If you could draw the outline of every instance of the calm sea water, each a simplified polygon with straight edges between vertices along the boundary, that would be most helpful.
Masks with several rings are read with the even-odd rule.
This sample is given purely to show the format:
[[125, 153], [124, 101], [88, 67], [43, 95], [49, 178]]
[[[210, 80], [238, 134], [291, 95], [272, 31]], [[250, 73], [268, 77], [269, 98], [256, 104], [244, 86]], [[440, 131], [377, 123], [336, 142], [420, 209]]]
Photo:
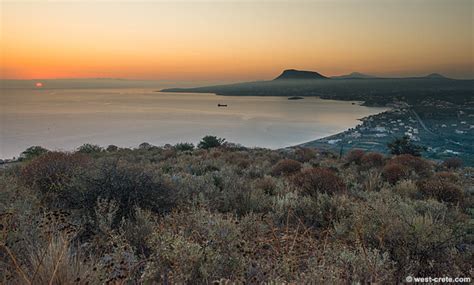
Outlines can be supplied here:
[[[204, 135], [212, 134], [249, 147], [279, 148], [309, 141], [340, 132], [358, 124], [357, 119], [384, 111], [384, 108], [371, 108], [357, 105], [347, 102], [306, 98], [302, 100], [289, 100], [285, 97], [254, 97], [218, 96], [211, 94], [199, 94], [159, 93], [151, 89], [3, 89], [0, 94], [0, 158], [10, 158], [18, 155], [29, 146], [40, 145], [49, 149], [62, 150], [72, 150], [86, 142], [105, 146], [112, 144], [124, 147], [135, 147], [144, 142], [159, 145], [187, 142], [197, 143]], [[227, 108], [217, 107], [217, 103], [228, 104]]]

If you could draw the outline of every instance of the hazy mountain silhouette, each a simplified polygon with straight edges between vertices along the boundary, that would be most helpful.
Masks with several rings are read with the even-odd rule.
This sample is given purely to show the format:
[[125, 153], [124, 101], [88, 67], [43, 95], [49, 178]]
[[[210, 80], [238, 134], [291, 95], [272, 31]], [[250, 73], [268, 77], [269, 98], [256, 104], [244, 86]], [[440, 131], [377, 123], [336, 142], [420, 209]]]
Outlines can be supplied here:
[[[360, 78], [340, 78], [336, 79], [328, 78], [316, 72], [289, 69], [282, 72], [280, 76], [272, 80], [235, 83], [191, 88], [169, 88], [160, 90], [164, 92], [211, 93], [219, 95], [240, 96], [277, 96], [296, 97], [316, 96], [323, 99], [363, 101], [366, 106], [385, 106], [396, 101], [403, 101], [409, 104], [417, 104], [427, 98], [434, 99], [450, 100], [459, 104], [465, 104], [472, 92], [472, 85], [474, 80], [458, 80], [447, 78], [438, 74], [432, 74], [420, 77], [384, 78], [380, 77]], [[360, 76], [357, 72], [351, 76]]]
[[438, 73], [432, 73], [428, 75], [423, 78], [436, 79], [448, 79], [448, 78]]
[[288, 69], [281, 72], [283, 73], [274, 79], [275, 80], [285, 80], [292, 79], [290, 80], [301, 79], [306, 79], [304, 80], [313, 79], [327, 79], [329, 78], [322, 75], [317, 72], [309, 71], [303, 71], [292, 69]]
[[373, 79], [378, 78], [378, 77], [371, 75], [369, 75], [357, 72], [352, 72], [352, 73], [344, 75], [337, 76], [333, 76], [330, 78], [335, 79]]

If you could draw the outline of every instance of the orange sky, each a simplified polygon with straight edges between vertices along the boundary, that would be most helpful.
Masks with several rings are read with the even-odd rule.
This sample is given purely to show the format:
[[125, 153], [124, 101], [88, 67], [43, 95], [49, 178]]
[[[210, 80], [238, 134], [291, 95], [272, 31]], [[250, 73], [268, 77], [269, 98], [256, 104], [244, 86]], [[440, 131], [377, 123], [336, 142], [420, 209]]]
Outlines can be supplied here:
[[149, 1], [143, 2], [119, 1], [13, 1], [1, 2], [0, 78], [66, 78], [103, 77], [168, 80], [255, 80], [272, 78], [286, 68], [309, 69], [328, 75], [336, 75], [356, 71], [380, 75], [419, 75], [436, 72], [457, 78], [473, 78], [473, 2], [469, 0], [392, 0], [250, 1], [234, 2], [222, 0], [218, 1]]

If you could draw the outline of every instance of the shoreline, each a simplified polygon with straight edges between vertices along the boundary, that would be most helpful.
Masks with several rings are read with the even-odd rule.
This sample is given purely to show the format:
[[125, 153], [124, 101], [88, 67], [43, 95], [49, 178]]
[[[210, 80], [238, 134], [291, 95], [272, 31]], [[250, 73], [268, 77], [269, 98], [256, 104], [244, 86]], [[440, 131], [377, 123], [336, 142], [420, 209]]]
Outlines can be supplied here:
[[[249, 148], [256, 147], [272, 149], [282, 149], [314, 141], [315, 140], [338, 134], [342, 131], [346, 130], [357, 125], [361, 117], [376, 113], [383, 112], [383, 110], [376, 110], [362, 109], [362, 111], [356, 113], [347, 124], [342, 124], [338, 127], [336, 126], [333, 128], [335, 132], [331, 132], [330, 128], [320, 127], [321, 130], [325, 129], [327, 131], [310, 131], [311, 127], [303, 128], [307, 130], [307, 136], [302, 136], [301, 140], [293, 140], [293, 142], [289, 136], [288, 142], [279, 144], [272, 144], [271, 141], [260, 140], [259, 143], [252, 144], [252, 142], [246, 144]], [[30, 140], [25, 142], [25, 149], [17, 149], [18, 153], [8, 153], [9, 155], [0, 157], [4, 164], [17, 161], [22, 151], [23, 151], [28, 147], [34, 145], [42, 146], [50, 149], [55, 150], [54, 144], [51, 145], [38, 143], [34, 143], [35, 139], [33, 136]], [[310, 101], [317, 100], [339, 103], [345, 106], [350, 110], [362, 106], [364, 102], [355, 100], [338, 100], [322, 98], [312, 95], [314, 96], [304, 96], [305, 99]], [[250, 100], [250, 102], [263, 100], [280, 101], [285, 100], [281, 104], [292, 106], [291, 100], [286, 103], [288, 96], [244, 96], [250, 98], [241, 98], [245, 101]], [[60, 145], [60, 150], [73, 151], [82, 143], [86, 143], [86, 141], [79, 141], [69, 147]], [[196, 93], [196, 95], [207, 94], [216, 98], [217, 101], [224, 100], [226, 95], [222, 95], [214, 93]], [[122, 142], [114, 139], [109, 142], [103, 141], [99, 144], [106, 147], [109, 144], [114, 144]], [[135, 146], [130, 144], [126, 144], [122, 146], [128, 148], [132, 148]], [[234, 137], [232, 140], [238, 143], [243, 140]], [[155, 144], [160, 145], [164, 144], [160, 141], [156, 141]], [[171, 96], [180, 94], [170, 94], [162, 93], [162, 94]], [[234, 97], [238, 99], [243, 96], [234, 95]], [[254, 134], [258, 134], [258, 130], [255, 130]], [[253, 99], [249, 97], [260, 97]], [[221, 136], [227, 138], [225, 134]], [[180, 141], [179, 137], [176, 142]], [[205, 136], [204, 132], [201, 136]], [[314, 135], [318, 135], [315, 139]], [[33, 143], [30, 145], [26, 145], [29, 143]], [[291, 116], [286, 119], [291, 119]], [[275, 98], [274, 100], [269, 97]], [[234, 100], [229, 98], [228, 100]], [[330, 106], [333, 103], [329, 103]], [[308, 115], [312, 115], [309, 112]], [[313, 127], [317, 128], [319, 127], [315, 126]]]

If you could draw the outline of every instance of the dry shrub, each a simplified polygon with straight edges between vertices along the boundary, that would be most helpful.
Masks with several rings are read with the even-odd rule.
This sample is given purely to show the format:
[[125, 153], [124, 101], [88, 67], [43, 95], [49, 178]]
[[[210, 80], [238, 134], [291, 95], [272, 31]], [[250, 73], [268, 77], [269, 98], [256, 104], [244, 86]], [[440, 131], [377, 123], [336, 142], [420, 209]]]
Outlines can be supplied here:
[[172, 158], [176, 156], [176, 149], [164, 149], [162, 152], [163, 159], [167, 160], [168, 159]]
[[382, 186], [383, 182], [381, 178], [381, 173], [377, 170], [372, 170], [365, 171], [364, 176], [366, 177], [363, 183], [364, 187], [366, 191], [379, 191]]
[[283, 159], [285, 160], [280, 160], [273, 168], [271, 172], [272, 175], [275, 176], [288, 175], [293, 174], [301, 170], [302, 166], [300, 162], [290, 159]]
[[359, 149], [354, 149], [352, 150], [346, 154], [346, 160], [349, 164], [354, 163], [358, 165], [360, 165], [365, 154], [365, 153], [363, 150]]
[[437, 179], [439, 179], [443, 181], [444, 182], [454, 183], [455, 184], [459, 182], [459, 177], [455, 174], [451, 172], [443, 171], [442, 172], [438, 172], [433, 176]]
[[265, 194], [270, 194], [270, 195], [274, 194], [275, 190], [277, 186], [273, 178], [267, 176], [257, 180], [255, 183], [255, 188], [263, 190]]
[[316, 151], [314, 149], [308, 148], [297, 148], [295, 151], [295, 156], [296, 160], [303, 163], [306, 162], [310, 161], [310, 160], [315, 158], [317, 155]]
[[399, 181], [403, 179], [407, 179], [409, 176], [409, 170], [407, 166], [396, 164], [388, 164], [383, 168], [382, 175], [385, 179], [387, 181], [392, 184], [394, 184]]
[[393, 189], [395, 193], [396, 193], [402, 196], [412, 198], [418, 198], [419, 194], [417, 184], [411, 180], [402, 180], [397, 182]]
[[69, 242], [60, 238], [55, 238], [48, 244], [46, 248], [32, 254], [31, 259], [32, 267], [35, 271], [31, 280], [31, 284], [88, 284], [98, 282], [100, 282], [99, 277], [93, 269], [94, 265], [86, 259], [81, 257], [71, 248]]
[[379, 153], [369, 152], [370, 153], [366, 153], [361, 159], [361, 164], [365, 167], [369, 168], [376, 167], [381, 167], [384, 163], [384, 157], [383, 155]]
[[448, 169], [457, 169], [462, 167], [463, 165], [463, 160], [457, 157], [451, 157], [453, 158], [449, 158], [443, 161], [442, 166], [443, 166]]
[[455, 184], [458, 178], [450, 173], [442, 172], [438, 173], [432, 178], [420, 181], [417, 185], [420, 190], [422, 194], [428, 197], [434, 198], [440, 201], [451, 203], [456, 203], [463, 202], [464, 198], [464, 193], [462, 188]]
[[428, 176], [430, 175], [432, 170], [432, 166], [429, 162], [422, 158], [407, 154], [404, 154], [393, 157], [388, 163], [390, 165], [398, 165], [405, 166], [409, 171], [413, 171], [417, 174], [423, 176]]
[[303, 193], [312, 196], [316, 196], [320, 193], [325, 193], [329, 194], [338, 193], [342, 192], [346, 190], [346, 186], [342, 179], [339, 177], [332, 171], [329, 169], [316, 167], [318, 168], [307, 169], [297, 174], [292, 178], [292, 182], [301, 189]]
[[87, 165], [90, 160], [86, 155], [78, 153], [73, 154], [60, 152], [49, 152], [33, 160], [24, 166], [21, 173], [23, 179], [27, 185], [35, 187], [44, 193], [51, 192], [55, 192], [59, 191], [70, 182], [72, 178], [78, 169]]
[[221, 157], [224, 153], [224, 152], [220, 150], [214, 149], [215, 150], [211, 150], [210, 153], [209, 153], [212, 158], [216, 159]]
[[364, 245], [358, 244], [352, 246], [342, 243], [333, 243], [322, 246], [317, 251], [314, 257], [309, 258], [308, 271], [298, 277], [296, 284], [389, 284], [396, 283], [394, 278], [395, 268], [395, 262], [392, 261], [388, 252], [383, 252], [375, 248], [368, 248]]

